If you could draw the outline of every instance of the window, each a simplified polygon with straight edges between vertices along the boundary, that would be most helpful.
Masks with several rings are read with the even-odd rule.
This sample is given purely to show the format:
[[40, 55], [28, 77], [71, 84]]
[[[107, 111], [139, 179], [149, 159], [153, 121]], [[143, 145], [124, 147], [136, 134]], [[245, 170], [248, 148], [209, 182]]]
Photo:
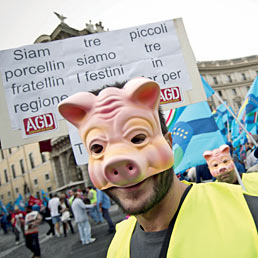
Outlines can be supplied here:
[[19, 188], [17, 186], [15, 189], [16, 193], [19, 193]]
[[232, 83], [232, 79], [230, 75], [226, 76], [228, 77], [228, 82], [231, 83]]
[[237, 93], [236, 89], [232, 89], [233, 95], [235, 95], [236, 97]]
[[8, 192], [8, 197], [10, 197], [11, 196], [11, 192], [9, 190]]
[[235, 104], [238, 109], [240, 109], [241, 105], [241, 102], [240, 101], [236, 101]]
[[1, 194], [1, 198], [3, 201], [4, 198], [4, 194]]
[[4, 169], [4, 174], [6, 183], [8, 183], [9, 182], [8, 177], [7, 171], [8, 170]]
[[49, 180], [50, 179], [49, 174], [45, 174], [45, 180]]
[[33, 160], [33, 155], [31, 152], [29, 155], [30, 164], [32, 169], [35, 168], [34, 159]]
[[214, 83], [217, 84], [218, 84], [217, 78], [215, 77], [213, 77]]
[[14, 179], [16, 178], [15, 165], [11, 165], [12, 174]]
[[219, 89], [218, 93], [221, 98], [223, 95], [221, 91]]
[[52, 190], [52, 187], [48, 187], [47, 190], [49, 192], [53, 191]]
[[250, 87], [251, 86], [246, 86], [247, 91], [249, 91]]
[[34, 179], [34, 184], [35, 186], [38, 185], [38, 180], [36, 179]]
[[21, 173], [24, 174], [25, 174], [24, 163], [22, 158], [19, 162], [20, 162]]
[[41, 157], [42, 163], [46, 162], [46, 158], [45, 154], [41, 153]]
[[245, 73], [242, 73], [242, 78], [243, 80], [247, 80]]
[[10, 148], [8, 150], [10, 155], [12, 153], [12, 149]]
[[2, 149], [1, 150], [1, 155], [2, 161], [4, 158], [4, 153]]

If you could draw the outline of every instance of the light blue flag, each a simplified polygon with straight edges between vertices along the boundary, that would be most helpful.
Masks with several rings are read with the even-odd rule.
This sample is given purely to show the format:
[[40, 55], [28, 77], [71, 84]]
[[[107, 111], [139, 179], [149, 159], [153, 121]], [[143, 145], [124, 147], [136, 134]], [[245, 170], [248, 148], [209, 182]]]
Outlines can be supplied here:
[[205, 92], [207, 97], [208, 98], [214, 94], [215, 92], [210, 85], [206, 82], [202, 76], [201, 75], [201, 80], [204, 87]]
[[[215, 120], [221, 133], [226, 141], [227, 141], [227, 137], [229, 132], [231, 129], [233, 118], [234, 120], [233, 116], [228, 110], [225, 105], [227, 105], [225, 101], [224, 104], [219, 105], [216, 109], [212, 112]], [[230, 106], [229, 108], [233, 114], [234, 113], [232, 108]]]
[[0, 203], [0, 214], [7, 214], [8, 212], [5, 206], [2, 202], [1, 200]]
[[6, 208], [8, 212], [9, 213], [13, 211], [13, 207], [12, 202], [9, 202], [6, 206]]
[[173, 150], [175, 158], [174, 169], [176, 174], [182, 173], [187, 169], [194, 166], [207, 163], [203, 157], [203, 152], [207, 150], [212, 150], [220, 146], [225, 143], [225, 142], [212, 115], [211, 111], [207, 102], [206, 101], [189, 105], [185, 107], [173, 125], [168, 128], [172, 134], [173, 142]]
[[47, 206], [47, 204], [50, 199], [48, 196], [48, 192], [47, 194], [42, 188], [41, 193], [41, 198], [43, 202], [43, 205], [46, 206]]
[[258, 118], [258, 77], [256, 77], [246, 96], [245, 100], [240, 109], [238, 113], [238, 118], [244, 125], [248, 132], [252, 133], [253, 134], [257, 134]]
[[25, 211], [25, 204], [23, 198], [21, 194], [19, 194], [18, 198], [16, 200], [15, 199], [14, 206], [18, 206], [18, 207], [21, 211]]

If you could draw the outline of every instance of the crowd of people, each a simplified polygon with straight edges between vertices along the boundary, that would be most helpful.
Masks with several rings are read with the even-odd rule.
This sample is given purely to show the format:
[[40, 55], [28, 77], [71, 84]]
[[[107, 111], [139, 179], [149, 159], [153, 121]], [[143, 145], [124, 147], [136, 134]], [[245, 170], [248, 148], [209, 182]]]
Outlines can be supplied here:
[[67, 237], [69, 230], [73, 235], [75, 231], [73, 224], [73, 220], [77, 225], [80, 239], [82, 245], [87, 245], [96, 241], [96, 238], [92, 237], [91, 232], [91, 224], [102, 224], [106, 219], [108, 226], [107, 233], [109, 234], [114, 233], [115, 227], [109, 214], [109, 209], [111, 206], [111, 202], [108, 196], [103, 192], [93, 187], [87, 187], [86, 189], [82, 190], [74, 188], [64, 193], [56, 193], [50, 194], [45, 205], [42, 204], [39, 209], [35, 209], [32, 205], [26, 205], [23, 212], [16, 204], [13, 210], [8, 213], [9, 214], [2, 212], [0, 219], [1, 219], [1, 227], [6, 235], [9, 231], [13, 231], [15, 244], [19, 245], [23, 237], [26, 247], [30, 250], [35, 258], [41, 255], [39, 240], [39, 225], [45, 221], [50, 226], [46, 234], [48, 237]]

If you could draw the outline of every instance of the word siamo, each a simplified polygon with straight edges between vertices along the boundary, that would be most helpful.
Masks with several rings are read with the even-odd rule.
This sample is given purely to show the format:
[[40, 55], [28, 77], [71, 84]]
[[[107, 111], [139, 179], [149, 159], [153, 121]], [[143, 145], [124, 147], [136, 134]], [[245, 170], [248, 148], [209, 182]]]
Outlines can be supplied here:
[[178, 102], [182, 101], [182, 98], [181, 93], [179, 87], [173, 87], [169, 88], [161, 89], [160, 94], [160, 104], [165, 104], [169, 103]]
[[52, 113], [49, 113], [45, 114], [23, 119], [23, 122], [25, 130], [25, 134], [28, 135], [39, 133], [47, 131], [57, 129], [55, 121], [54, 116]]

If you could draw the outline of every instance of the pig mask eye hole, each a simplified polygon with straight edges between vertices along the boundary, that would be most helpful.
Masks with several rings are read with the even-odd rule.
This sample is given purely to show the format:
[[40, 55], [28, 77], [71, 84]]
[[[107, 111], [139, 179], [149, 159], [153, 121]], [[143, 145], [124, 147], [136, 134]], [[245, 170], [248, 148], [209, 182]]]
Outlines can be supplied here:
[[103, 146], [99, 144], [93, 144], [90, 149], [92, 153], [97, 154], [101, 153], [103, 149]]
[[138, 134], [132, 138], [131, 141], [133, 144], [141, 144], [146, 139], [146, 135], [142, 134]]

